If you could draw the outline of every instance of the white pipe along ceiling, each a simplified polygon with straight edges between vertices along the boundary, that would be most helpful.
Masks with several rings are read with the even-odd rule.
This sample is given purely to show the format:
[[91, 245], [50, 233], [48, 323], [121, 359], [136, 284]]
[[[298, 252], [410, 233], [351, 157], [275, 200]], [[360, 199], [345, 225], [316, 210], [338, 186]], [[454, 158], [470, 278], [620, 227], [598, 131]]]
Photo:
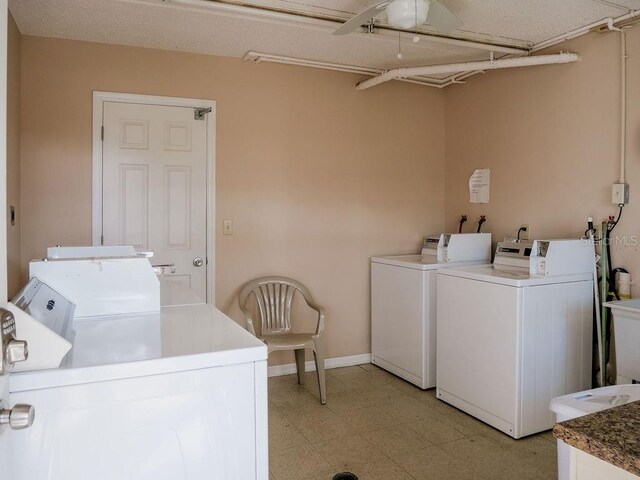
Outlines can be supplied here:
[[560, 54], [543, 55], [472, 62], [453, 64], [437, 65], [418, 67], [398, 68], [390, 70], [380, 75], [363, 81], [357, 84], [356, 89], [363, 90], [394, 79], [415, 76], [424, 76], [436, 74], [454, 73], [472, 71], [480, 71], [498, 69], [522, 67], [541, 65], [562, 64], [577, 62], [581, 59], [578, 54], [572, 53], [558, 53]]
[[602, 27], [608, 27], [609, 30], [616, 30], [615, 25], [624, 25], [628, 22], [635, 22], [640, 16], [640, 10], [635, 10], [623, 15], [615, 18], [611, 17], [593, 23], [580, 28], [536, 44], [532, 47], [531, 52], [532, 53], [558, 44], [587, 34]]

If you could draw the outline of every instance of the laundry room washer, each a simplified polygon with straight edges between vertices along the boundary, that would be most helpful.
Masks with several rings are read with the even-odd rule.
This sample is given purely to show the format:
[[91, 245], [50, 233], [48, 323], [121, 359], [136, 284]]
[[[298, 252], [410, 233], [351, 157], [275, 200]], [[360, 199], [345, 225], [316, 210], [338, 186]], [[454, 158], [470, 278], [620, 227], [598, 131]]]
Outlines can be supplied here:
[[469, 265], [489, 262], [491, 253], [491, 233], [477, 234], [450, 234], [432, 235], [424, 237], [422, 254], [379, 257], [371, 258], [372, 363], [424, 389], [433, 388], [436, 384], [436, 273], [438, 269], [456, 265]]
[[[32, 354], [27, 361], [17, 364], [11, 379], [10, 402], [33, 405], [36, 417], [30, 428], [13, 432], [16, 445], [13, 460], [16, 480], [134, 480], [268, 479], [267, 392], [267, 346], [210, 304], [160, 307], [159, 282], [147, 257], [94, 256], [89, 258], [50, 258], [30, 263], [31, 280], [9, 306], [37, 364], [31, 363]], [[60, 343], [69, 346], [46, 367], [38, 351], [44, 343], [21, 327], [27, 320], [39, 323], [60, 338]]]
[[593, 264], [595, 257], [593, 244], [582, 240], [535, 241], [531, 244], [504, 242], [498, 245], [493, 265], [438, 270], [437, 397], [511, 436], [516, 439], [552, 428], [555, 419], [547, 407], [552, 398], [591, 388], [593, 309]]

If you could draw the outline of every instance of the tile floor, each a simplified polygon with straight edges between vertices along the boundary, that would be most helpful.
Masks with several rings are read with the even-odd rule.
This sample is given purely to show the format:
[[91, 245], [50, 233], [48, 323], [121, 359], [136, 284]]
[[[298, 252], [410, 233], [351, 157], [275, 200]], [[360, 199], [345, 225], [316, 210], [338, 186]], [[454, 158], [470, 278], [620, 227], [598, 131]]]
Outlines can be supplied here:
[[435, 390], [423, 391], [375, 366], [367, 365], [327, 370], [327, 405], [319, 404], [315, 372], [308, 373], [305, 385], [298, 385], [294, 375], [269, 378], [269, 408], [270, 472], [272, 480], [330, 480], [336, 472], [351, 471], [362, 480], [420, 480], [424, 479], [451, 480], [548, 480], [556, 478], [556, 451], [554, 438], [547, 432], [516, 441], [435, 398]]

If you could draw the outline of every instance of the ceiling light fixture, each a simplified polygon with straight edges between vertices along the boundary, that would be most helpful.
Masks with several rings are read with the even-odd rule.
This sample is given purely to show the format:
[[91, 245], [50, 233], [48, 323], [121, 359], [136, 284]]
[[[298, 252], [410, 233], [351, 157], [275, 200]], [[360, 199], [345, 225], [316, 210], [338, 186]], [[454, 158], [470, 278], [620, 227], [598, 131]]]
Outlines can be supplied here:
[[428, 15], [430, 3], [428, 0], [393, 0], [386, 6], [386, 11], [389, 23], [395, 28], [404, 29], [413, 29], [422, 24], [426, 21]]

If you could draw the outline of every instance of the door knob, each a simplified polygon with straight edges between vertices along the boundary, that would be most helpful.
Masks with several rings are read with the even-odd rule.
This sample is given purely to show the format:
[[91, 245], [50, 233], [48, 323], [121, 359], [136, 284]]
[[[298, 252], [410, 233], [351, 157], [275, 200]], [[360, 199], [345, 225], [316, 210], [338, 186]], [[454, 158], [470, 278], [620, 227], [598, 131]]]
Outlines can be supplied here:
[[195, 257], [193, 261], [193, 265], [197, 267], [201, 267], [204, 265], [204, 261], [202, 257]]
[[12, 430], [19, 430], [28, 428], [33, 424], [35, 417], [35, 409], [33, 406], [25, 404], [16, 404], [12, 409], [3, 408], [3, 403], [0, 403], [0, 428], [8, 424]]

